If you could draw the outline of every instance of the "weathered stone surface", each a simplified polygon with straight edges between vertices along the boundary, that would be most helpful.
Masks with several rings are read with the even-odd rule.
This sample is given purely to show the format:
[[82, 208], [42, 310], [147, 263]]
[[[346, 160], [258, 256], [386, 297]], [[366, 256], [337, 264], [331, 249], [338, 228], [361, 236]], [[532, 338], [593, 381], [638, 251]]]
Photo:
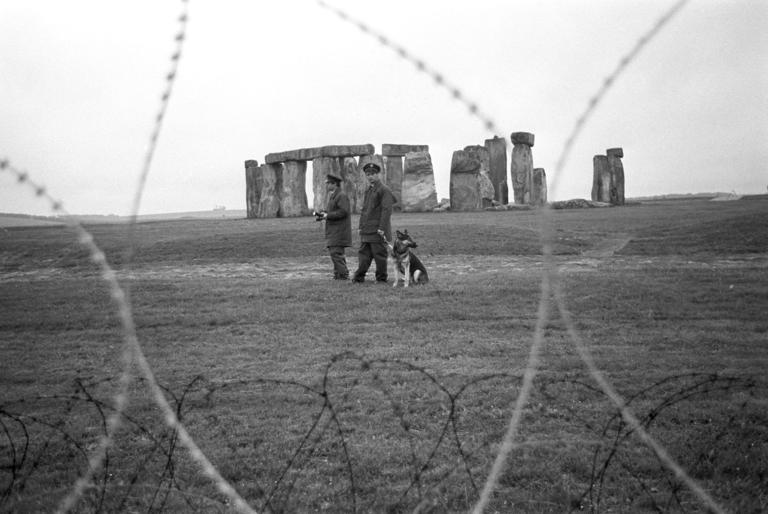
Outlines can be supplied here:
[[505, 180], [499, 183], [497, 188], [500, 193], [501, 199], [497, 201], [503, 205], [508, 205], [508, 184], [505, 177]]
[[490, 163], [490, 154], [488, 150], [485, 146], [474, 145], [465, 147], [464, 151], [470, 154], [472, 157], [480, 162], [480, 167], [477, 179], [481, 201], [481, 207], [489, 207], [494, 200], [495, 192], [492, 180], [489, 175]]
[[512, 133], [511, 139], [514, 144], [511, 156], [510, 170], [513, 189], [514, 202], [518, 204], [530, 204], [530, 193], [533, 169], [533, 161], [531, 148], [533, 145], [534, 135], [529, 133], [521, 132]]
[[606, 155], [610, 157], [613, 156], [621, 158], [624, 156], [623, 152], [623, 148], [619, 147], [617, 148], [612, 148], [608, 149], [607, 148]]
[[473, 145], [464, 147], [464, 152], [468, 153], [472, 158], [480, 162], [480, 168], [481, 172], [487, 173], [490, 167], [489, 160], [489, 154], [488, 150], [484, 146], [476, 145]]
[[607, 156], [601, 155], [595, 155], [593, 158], [593, 185], [591, 195], [592, 201], [605, 202], [610, 202], [611, 174], [610, 167]]
[[403, 157], [395, 155], [391, 156], [384, 155], [385, 184], [389, 187], [396, 198], [397, 202], [393, 207], [394, 210], [398, 211], [402, 209], [402, 203], [401, 205], [402, 195], [403, 171]]
[[257, 188], [260, 192], [260, 196], [259, 205], [256, 217], [261, 218], [269, 218], [280, 217], [281, 213], [280, 193], [281, 189], [282, 170], [283, 166], [280, 164], [264, 164], [257, 169], [256, 176]]
[[246, 191], [246, 218], [256, 218], [257, 216], [259, 202], [260, 196], [260, 192], [257, 188], [256, 174], [259, 166], [257, 160], [245, 160], [245, 167]]
[[[610, 177], [609, 200], [612, 205], [625, 205], [624, 177], [624, 171], [621, 156], [623, 156], [623, 152], [612, 152], [609, 150], [607, 157], [608, 165], [610, 172]], [[617, 151], [622, 149], [613, 149]]]
[[474, 153], [464, 150], [456, 150], [452, 156], [449, 191], [451, 210], [460, 211], [473, 211], [482, 208], [482, 198], [480, 190], [480, 182], [479, 178], [482, 164], [478, 155]]
[[283, 217], [289, 217], [304, 216], [309, 214], [308, 204], [306, 192], [306, 173], [307, 165], [306, 161], [286, 161], [283, 165], [282, 174], [280, 200], [281, 208], [280, 215]]
[[343, 178], [342, 187], [350, 202], [350, 208], [352, 213], [359, 213], [363, 204], [364, 192], [367, 185], [364, 175], [358, 166], [356, 157], [344, 157], [342, 164], [343, 171], [342, 178]]
[[481, 162], [477, 155], [463, 150], [457, 150], [452, 154], [451, 169], [451, 175], [463, 173], [476, 174], [480, 172]]
[[382, 156], [389, 157], [402, 157], [411, 152], [428, 152], [429, 148], [428, 145], [418, 145], [396, 144], [382, 144]]
[[532, 176], [531, 199], [531, 205], [540, 206], [547, 203], [547, 191], [546, 174], [544, 168], [534, 168]]
[[535, 136], [534, 134], [525, 132], [515, 132], [511, 134], [511, 139], [512, 143], [516, 145], [519, 144], [523, 144], [529, 146], [534, 146]]
[[489, 155], [489, 176], [494, 188], [494, 200], [502, 204], [508, 203], [507, 166], [507, 159], [506, 144], [504, 139], [495, 135], [494, 138], [485, 140], [485, 147], [488, 151]]
[[322, 157], [352, 157], [373, 154], [375, 150], [373, 145], [368, 144], [364, 145], [337, 145], [300, 149], [268, 154], [264, 157], [267, 164], [290, 161], [307, 161], [316, 159]]
[[336, 157], [318, 157], [312, 161], [313, 165], [313, 211], [320, 211], [326, 208], [327, 201], [327, 193], [326, 178], [329, 173], [333, 173], [338, 176], [344, 177], [344, 159]]
[[478, 178], [479, 191], [481, 200], [481, 205], [484, 207], [489, 207], [494, 201], [494, 195], [495, 193], [493, 185], [490, 178], [485, 171], [481, 168]]
[[432, 162], [429, 152], [410, 152], [405, 155], [403, 175], [402, 198], [402, 210], [408, 212], [425, 212], [432, 211], [438, 204]]

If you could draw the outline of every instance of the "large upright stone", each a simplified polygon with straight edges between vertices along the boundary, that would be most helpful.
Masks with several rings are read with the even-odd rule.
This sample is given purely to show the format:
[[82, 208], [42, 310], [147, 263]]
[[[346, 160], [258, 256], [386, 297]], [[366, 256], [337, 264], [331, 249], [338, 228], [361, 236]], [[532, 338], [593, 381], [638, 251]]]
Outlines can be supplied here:
[[356, 158], [352, 157], [343, 158], [342, 188], [349, 200], [351, 213], [359, 213], [362, 207], [365, 189], [367, 186], [364, 175], [358, 166]]
[[434, 172], [429, 152], [409, 152], [405, 156], [403, 175], [402, 204], [402, 210], [408, 212], [428, 212], [436, 208], [438, 204], [434, 176]]
[[306, 192], [306, 173], [307, 165], [306, 161], [286, 161], [283, 165], [282, 174], [280, 199], [281, 209], [281, 216], [288, 217], [304, 216], [309, 214], [308, 204]]
[[595, 155], [593, 158], [593, 185], [591, 195], [591, 200], [610, 204], [611, 171], [607, 156], [603, 155]]
[[547, 191], [546, 174], [544, 168], [534, 168], [532, 175], [531, 200], [531, 205], [540, 206], [547, 203]]
[[609, 190], [609, 197], [611, 205], [625, 205], [625, 186], [624, 171], [622, 162], [623, 152], [623, 148], [611, 148], [606, 151], [610, 173], [611, 186]]
[[516, 132], [511, 134], [511, 139], [513, 146], [510, 169], [513, 188], [514, 200], [516, 204], [529, 204], [533, 169], [532, 147], [534, 144], [534, 134], [525, 132]]
[[451, 210], [460, 211], [470, 211], [479, 210], [482, 205], [482, 200], [480, 190], [480, 182], [478, 178], [480, 174], [481, 162], [477, 155], [464, 150], [456, 150], [452, 156], [450, 178], [450, 188], [449, 190]]
[[246, 191], [246, 218], [256, 218], [258, 211], [260, 195], [260, 191], [257, 187], [257, 179], [256, 177], [259, 166], [257, 160], [245, 160], [245, 167]]
[[477, 177], [479, 186], [479, 190], [481, 201], [481, 207], [486, 207], [490, 206], [495, 198], [495, 190], [490, 175], [490, 153], [485, 146], [474, 145], [465, 147], [464, 151], [469, 153], [474, 156], [480, 163], [479, 173]]
[[327, 192], [326, 179], [328, 174], [332, 173], [343, 178], [344, 174], [344, 158], [334, 157], [318, 157], [312, 161], [313, 165], [313, 209], [318, 212], [326, 208], [327, 200]]
[[396, 198], [397, 202], [393, 207], [394, 210], [401, 210], [402, 206], [403, 161], [403, 156], [384, 156], [383, 158], [384, 162], [385, 182]]
[[429, 152], [428, 145], [388, 144], [382, 144], [383, 169], [384, 175], [383, 179], [394, 195], [397, 201], [392, 208], [397, 211], [402, 209], [403, 158], [407, 153], [414, 152]]
[[280, 193], [282, 186], [281, 184], [283, 164], [264, 164], [257, 169], [256, 176], [257, 188], [260, 192], [259, 206], [256, 217], [261, 218], [272, 218], [281, 216], [281, 210]]
[[489, 153], [489, 176], [494, 188], [494, 199], [501, 204], [508, 204], [507, 159], [506, 144], [504, 139], [495, 135], [494, 138], [485, 140], [485, 146]]

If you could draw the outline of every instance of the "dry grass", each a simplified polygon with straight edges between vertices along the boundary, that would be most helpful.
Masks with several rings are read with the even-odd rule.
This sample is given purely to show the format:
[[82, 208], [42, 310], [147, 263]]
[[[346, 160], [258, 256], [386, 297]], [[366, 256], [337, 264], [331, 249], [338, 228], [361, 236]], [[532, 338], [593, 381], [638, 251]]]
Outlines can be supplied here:
[[[310, 218], [269, 220], [186, 220], [137, 224], [138, 250], [130, 270], [124, 264], [126, 228], [120, 225], [88, 226], [129, 289], [139, 337], [158, 378], [203, 450], [254, 508], [285, 512], [330, 511], [466, 511], [473, 504], [504, 433], [532, 337], [542, 269], [538, 218], [534, 212], [396, 214], [393, 226], [407, 229], [419, 243], [420, 256], [430, 270], [430, 285], [407, 290], [332, 282], [319, 225]], [[555, 256], [571, 313], [600, 366], [656, 438], [728, 511], [759, 512], [768, 508], [768, 423], [766, 399], [768, 274], [768, 210], [764, 199], [727, 202], [671, 201], [620, 208], [554, 211]], [[50, 510], [69, 490], [108, 411], [120, 367], [121, 335], [106, 289], [69, 231], [60, 227], [16, 228], [0, 234], [0, 492], [0, 511]], [[491, 507], [496, 511], [565, 512], [570, 510], [695, 512], [703, 508], [628, 432], [585, 372], [558, 318], [547, 325], [543, 365], [523, 421], [521, 450], [514, 452]], [[80, 505], [81, 510], [227, 511], [227, 505], [176, 444], [139, 381], [135, 385], [127, 418], [102, 475]]]

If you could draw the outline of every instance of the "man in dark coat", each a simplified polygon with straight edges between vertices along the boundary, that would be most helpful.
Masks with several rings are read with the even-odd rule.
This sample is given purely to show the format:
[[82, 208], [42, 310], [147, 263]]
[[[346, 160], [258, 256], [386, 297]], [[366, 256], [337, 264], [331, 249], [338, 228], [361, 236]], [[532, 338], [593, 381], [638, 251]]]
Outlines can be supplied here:
[[326, 208], [322, 215], [325, 222], [325, 237], [328, 250], [334, 269], [334, 280], [348, 280], [349, 274], [345, 257], [345, 248], [351, 246], [351, 220], [350, 203], [346, 194], [341, 191], [341, 178], [334, 174], [328, 174], [326, 181], [328, 195]]
[[382, 237], [391, 241], [391, 218], [394, 196], [387, 186], [381, 182], [380, 173], [381, 169], [378, 164], [371, 162], [364, 166], [363, 170], [369, 183], [365, 195], [359, 222], [359, 229], [361, 242], [358, 254], [358, 267], [353, 278], [353, 282], [363, 282], [372, 260], [375, 261], [376, 267], [375, 278], [377, 282], [386, 283], [388, 277], [387, 272], [387, 248]]

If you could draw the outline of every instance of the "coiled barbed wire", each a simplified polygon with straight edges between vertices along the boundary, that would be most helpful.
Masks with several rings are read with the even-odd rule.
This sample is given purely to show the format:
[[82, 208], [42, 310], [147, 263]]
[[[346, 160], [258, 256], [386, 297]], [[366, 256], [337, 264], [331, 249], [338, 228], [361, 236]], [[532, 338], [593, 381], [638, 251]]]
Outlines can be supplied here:
[[[212, 479], [221, 493], [228, 497], [237, 511], [249, 513], [254, 512], [237, 492], [220, 474], [199, 448], [178, 419], [174, 410], [167, 401], [144, 355], [137, 337], [128, 295], [118, 282], [116, 273], [109, 264], [104, 253], [96, 244], [92, 236], [75, 217], [66, 212], [61, 201], [50, 195], [45, 187], [31, 180], [28, 173], [13, 166], [5, 157], [0, 162], [0, 171], [10, 171], [20, 184], [25, 184], [32, 188], [37, 196], [47, 200], [52, 211], [61, 215], [68, 226], [75, 230], [79, 241], [89, 252], [91, 260], [100, 268], [102, 277], [108, 285], [111, 297], [115, 304], [123, 331], [124, 349], [122, 354], [123, 366], [118, 389], [114, 399], [115, 409], [107, 420], [107, 429], [89, 458], [87, 470], [78, 478], [69, 494], [60, 502], [56, 512], [66, 513], [74, 509], [93, 476], [102, 464], [112, 443], [114, 436], [120, 425], [121, 417], [128, 403], [128, 388], [132, 380], [132, 365], [136, 365], [145, 379], [155, 401], [164, 413], [166, 423], [178, 433], [179, 440], [188, 450], [192, 459], [200, 465], [205, 475]], [[160, 106], [155, 118], [133, 202], [130, 221], [131, 231], [136, 222], [141, 198], [148, 176], [177, 73], [185, 38], [188, 18], [188, 0], [181, 0], [182, 11], [178, 18], [179, 30], [175, 36], [176, 47], [171, 57], [171, 67], [166, 76], [166, 85], [161, 95]], [[134, 246], [134, 236], [131, 232], [128, 258], [130, 264]]]
[[[620, 396], [608, 383], [593, 361], [586, 347], [581, 340], [565, 305], [564, 295], [557, 279], [557, 271], [552, 260], [553, 230], [550, 205], [540, 209], [540, 227], [543, 245], [544, 273], [542, 280], [539, 313], [546, 316], [549, 312], [546, 306], [553, 296], [570, 338], [591, 376], [620, 411], [624, 420], [632, 427], [640, 440], [652, 449], [664, 466], [675, 474], [712, 512], [723, 513], [722, 507], [691, 477], [668, 454], [643, 428]], [[473, 510], [475, 514], [483, 512], [489, 501], [505, 467], [507, 457], [514, 448], [522, 411], [530, 395], [538, 366], [540, 349], [543, 344], [543, 331], [539, 331], [537, 323], [522, 386], [509, 425], [498, 454], [479, 499]], [[590, 99], [585, 110], [577, 119], [563, 146], [557, 161], [553, 181], [554, 185], [564, 166], [571, 148], [589, 118], [617, 78], [635, 58], [639, 53], [682, 8], [689, 0], [679, 0], [656, 21], [652, 27], [639, 38], [631, 50], [620, 59], [618, 65], [604, 80], [598, 91]]]
[[[506, 433], [500, 449], [482, 492], [473, 512], [479, 513], [484, 510], [506, 464], [507, 455], [515, 448], [514, 440], [522, 417], [522, 411], [527, 403], [538, 367], [540, 350], [543, 343], [543, 330], [548, 320], [550, 297], [554, 294], [557, 306], [574, 344], [579, 350], [579, 354], [595, 380], [621, 411], [626, 421], [636, 428], [639, 438], [651, 448], [665, 465], [671, 470], [714, 512], [723, 512], [713, 499], [667, 455], [663, 448], [644, 432], [633, 415], [624, 405], [623, 401], [605, 380], [590, 358], [565, 308], [561, 290], [556, 284], [551, 257], [551, 243], [552, 239], [550, 209], [545, 207], [541, 212], [541, 229], [546, 272], [542, 277], [541, 292], [537, 322], [521, 389]], [[689, 0], [679, 0], [656, 21], [653, 26], [638, 39], [632, 49], [620, 59], [616, 67], [603, 81], [596, 93], [590, 98], [584, 111], [577, 119], [564, 143], [551, 176], [554, 189], [573, 145], [587, 121], [616, 80], [641, 51], [682, 8]], [[455, 100], [467, 105], [470, 115], [480, 120], [489, 131], [499, 133], [496, 123], [463, 94], [460, 88], [447, 81], [441, 73], [433, 69], [423, 60], [416, 57], [403, 47], [393, 42], [383, 34], [338, 8], [332, 6], [322, 0], [317, 0], [318, 5], [333, 12], [346, 22], [356, 25], [363, 33], [378, 40], [381, 45], [394, 51], [402, 58], [416, 66], [417, 70], [431, 77], [437, 86], [449, 90]]]
[[[509, 452], [514, 446], [514, 438], [520, 422], [520, 411], [527, 401], [533, 379], [538, 367], [538, 354], [543, 341], [543, 327], [548, 319], [550, 297], [554, 294], [558, 308], [575, 345], [584, 349], [563, 302], [562, 292], [556, 283], [556, 276], [551, 260], [551, 239], [547, 225], [549, 208], [542, 211], [542, 237], [544, 245], [545, 274], [542, 281], [539, 318], [520, 394], [503, 444], [493, 468], [480, 499], [475, 507], [475, 512], [482, 512], [494, 488]], [[167, 424], [179, 431], [181, 443], [188, 447], [193, 459], [202, 464], [205, 473], [215, 480], [220, 490], [232, 499], [235, 507], [246, 512], [251, 512], [250, 508], [218, 473], [195, 445], [171, 410], [170, 415], [163, 405], [165, 399], [156, 384], [136, 338], [129, 303], [103, 253], [95, 244], [91, 235], [75, 221], [68, 220], [78, 233], [78, 240], [90, 250], [91, 258], [101, 269], [104, 280], [108, 282], [113, 300], [117, 303], [127, 345], [135, 349], [135, 354], [126, 358], [124, 374], [130, 380], [131, 357], [137, 362], [142, 372], [149, 374], [148, 381], [158, 403], [164, 409]], [[659, 19], [652, 29], [642, 36], [631, 51], [621, 59], [614, 72], [607, 76], [597, 93], [591, 98], [585, 111], [577, 120], [562, 149], [553, 177], [553, 187], [564, 166], [571, 148], [586, 122], [615, 80], [640, 51], [683, 6], [688, 0], [681, 0]], [[415, 57], [404, 48], [393, 43], [384, 35], [376, 32], [360, 21], [354, 20], [344, 12], [318, 0], [319, 5], [334, 12], [344, 20], [357, 25], [364, 33], [376, 38], [384, 46], [393, 50], [433, 79], [436, 85], [450, 91], [454, 99], [464, 104], [471, 115], [479, 119], [488, 130], [499, 133], [497, 127], [491, 118], [480, 111], [476, 103], [469, 100], [458, 87], [446, 81], [442, 74], [432, 69], [422, 60]], [[184, 32], [177, 39], [177, 51], [173, 57], [173, 67], [167, 78], [167, 84], [146, 155], [132, 210], [132, 224], [136, 216], [176, 74]], [[718, 505], [673, 461], [661, 460], [713, 511], [722, 512]], [[19, 179], [32, 187], [36, 195], [48, 199], [53, 211], [64, 213], [61, 202], [50, 197], [45, 188], [29, 180], [28, 174], [12, 167], [5, 158], [0, 164], [2, 170], [10, 169]], [[595, 379], [618, 407], [629, 414], [625, 417], [627, 422], [637, 422], [625, 408], [623, 402], [603, 379], [586, 353], [579, 353]], [[73, 506], [87, 482], [79, 482], [71, 496], [72, 505], [66, 502], [64, 512]], [[89, 470], [98, 465], [109, 444], [110, 435], [104, 443], [102, 457], [89, 464]], [[641, 436], [642, 440], [662, 458], [658, 448]], [[183, 27], [187, 22], [186, 11], [180, 19]], [[122, 406], [126, 400], [124, 396], [119, 402], [115, 405]], [[116, 415], [113, 429], [120, 423]]]

